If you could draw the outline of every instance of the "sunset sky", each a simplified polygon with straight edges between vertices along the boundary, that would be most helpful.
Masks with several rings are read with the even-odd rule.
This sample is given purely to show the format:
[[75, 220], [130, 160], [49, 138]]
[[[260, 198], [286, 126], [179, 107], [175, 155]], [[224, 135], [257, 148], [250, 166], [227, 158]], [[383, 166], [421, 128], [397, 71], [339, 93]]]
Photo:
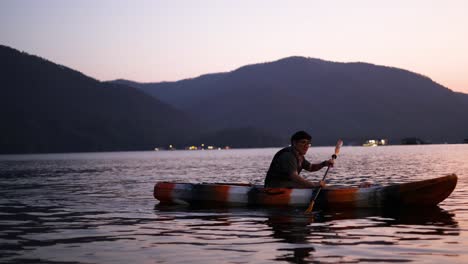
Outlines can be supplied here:
[[401, 68], [422, 74], [455, 91], [468, 92], [468, 0], [417, 0], [405, 1], [401, 0], [385, 1], [363, 0], [254, 1], [231, 1], [215, 0], [211, 1], [101, 0], [76, 0], [72, 1], [54, 0], [0, 0], [0, 44], [43, 57], [54, 62], [73, 68], [99, 80], [108, 80], [123, 78], [141, 82], [173, 81], [198, 76], [202, 74], [229, 71], [245, 65], [277, 60], [289, 56], [302, 56], [340, 62], [354, 62], [358, 61]]

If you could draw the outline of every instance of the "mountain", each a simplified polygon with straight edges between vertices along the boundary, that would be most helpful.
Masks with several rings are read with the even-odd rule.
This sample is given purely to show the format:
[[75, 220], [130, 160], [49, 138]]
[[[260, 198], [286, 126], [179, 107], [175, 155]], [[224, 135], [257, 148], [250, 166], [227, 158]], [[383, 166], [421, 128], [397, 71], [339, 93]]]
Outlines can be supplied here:
[[1, 120], [0, 153], [72, 152], [85, 151], [147, 150], [170, 144], [178, 144], [197, 133], [199, 127], [188, 115], [163, 102], [129, 86], [100, 82], [74, 70], [5, 46], [0, 46], [0, 116]]
[[155, 97], [172, 105], [172, 106], [191, 111], [190, 107], [186, 106], [193, 106], [193, 103], [198, 101], [205, 97], [216, 95], [219, 90], [216, 83], [228, 75], [227, 73], [217, 73], [204, 75], [197, 78], [183, 80], [175, 82], [148, 83], [146, 84], [122, 79], [113, 81], [110, 83], [117, 83], [139, 88], [145, 92]]
[[465, 103], [468, 104], [468, 94], [460, 93], [455, 93], [458, 95], [459, 99], [460, 100]]
[[301, 57], [291, 57], [272, 62], [244, 66], [231, 72], [210, 74], [175, 82], [153, 83], [140, 83], [123, 80], [108, 82], [101, 82], [72, 69], [8, 47], [0, 45], [0, 148], [0, 153], [16, 153], [147, 150], [172, 144], [179, 148], [184, 146], [203, 144], [237, 147], [259, 147], [280, 146], [288, 143], [290, 134], [297, 130], [308, 130], [313, 136], [314, 145], [333, 145], [338, 137], [348, 142], [359, 142], [371, 138], [387, 138], [392, 143], [400, 143], [403, 138], [416, 138], [435, 143], [444, 142], [457, 143], [468, 137], [468, 125], [465, 121], [468, 110], [468, 95], [454, 92], [421, 75], [400, 69], [363, 63], [339, 63]]
[[388, 138], [390, 143], [399, 144], [403, 138], [416, 137], [435, 143], [444, 142], [458, 143], [468, 136], [468, 123], [464, 121], [468, 112], [468, 95], [454, 92], [436, 83], [426, 76], [401, 69], [364, 63], [340, 63], [301, 57], [289, 57], [278, 61], [244, 66], [231, 72], [206, 75], [195, 78], [175, 82], [153, 83], [136, 83], [120, 80], [145, 92], [183, 111], [189, 112], [196, 118], [219, 129], [232, 129], [238, 127], [248, 127], [259, 128], [286, 141], [290, 134], [297, 130], [308, 130], [313, 136], [315, 144], [334, 144], [337, 138], [342, 138], [350, 142], [359, 142], [371, 138]]

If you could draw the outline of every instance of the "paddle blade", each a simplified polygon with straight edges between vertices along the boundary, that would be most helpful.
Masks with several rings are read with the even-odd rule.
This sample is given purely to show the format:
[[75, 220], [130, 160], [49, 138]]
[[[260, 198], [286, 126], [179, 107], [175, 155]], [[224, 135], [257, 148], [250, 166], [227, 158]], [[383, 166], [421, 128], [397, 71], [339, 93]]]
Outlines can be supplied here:
[[338, 155], [340, 151], [341, 146], [343, 145], [343, 141], [340, 139], [339, 141], [338, 139], [335, 149], [335, 155]]
[[315, 201], [313, 201], [308, 205], [310, 206], [306, 209], [305, 213], [308, 214], [312, 212], [314, 204]]

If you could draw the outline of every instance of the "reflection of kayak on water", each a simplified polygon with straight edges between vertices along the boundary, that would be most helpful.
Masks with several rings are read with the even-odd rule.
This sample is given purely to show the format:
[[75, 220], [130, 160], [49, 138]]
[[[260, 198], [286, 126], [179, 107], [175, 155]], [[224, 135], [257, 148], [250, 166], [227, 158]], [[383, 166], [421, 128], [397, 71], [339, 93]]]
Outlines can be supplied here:
[[[168, 214], [171, 219], [179, 217], [186, 219], [199, 219], [215, 221], [229, 221], [229, 217], [248, 219], [260, 219], [269, 226], [283, 226], [286, 228], [296, 226], [308, 226], [312, 223], [325, 223], [334, 221], [358, 219], [368, 219], [387, 226], [398, 225], [420, 225], [443, 226], [451, 226], [455, 227], [459, 225], [454, 219], [454, 214], [443, 209], [438, 206], [403, 208], [354, 208], [328, 209], [315, 212], [312, 214], [304, 214], [303, 210], [299, 208], [282, 208], [268, 207], [264, 208], [258, 207], [254, 208], [234, 207], [222, 207], [210, 208], [195, 205], [191, 206], [156, 204], [154, 208], [158, 215]], [[319, 224], [318, 229], [324, 226]]]
[[[314, 196], [315, 189], [265, 188], [259, 185], [220, 183], [216, 184], [206, 183], [197, 184], [189, 183], [181, 183], [159, 182], [154, 186], [154, 196], [162, 204], [183, 204], [209, 206], [280, 206], [307, 207]], [[326, 187], [322, 189], [315, 206], [322, 209], [327, 208], [386, 208], [424, 206], [435, 206], [450, 195], [457, 185], [457, 177], [454, 173], [446, 176], [426, 180], [383, 186], [372, 186], [364, 188], [352, 187]]]
[[[192, 205], [188, 206], [180, 205], [166, 205], [158, 203], [154, 208], [157, 223], [162, 235], [172, 236], [167, 239], [180, 239], [182, 243], [187, 243], [186, 235], [196, 237], [199, 243], [206, 242], [208, 246], [219, 248], [225, 243], [232, 243], [231, 238], [236, 241], [234, 244], [238, 250], [256, 250], [251, 244], [259, 244], [277, 250], [271, 254], [277, 261], [299, 263], [312, 262], [314, 258], [329, 260], [324, 252], [330, 250], [334, 256], [345, 258], [348, 251], [336, 250], [336, 247], [346, 246], [364, 245], [363, 250], [367, 252], [369, 244], [372, 248], [404, 245], [404, 249], [415, 243], [419, 252], [422, 244], [432, 245], [434, 239], [441, 239], [445, 236], [460, 236], [461, 232], [453, 213], [443, 210], [439, 206], [404, 208], [389, 209], [385, 208], [365, 208], [320, 210], [311, 214], [304, 214], [304, 209], [296, 207], [211, 207]], [[213, 242], [214, 237], [222, 235], [221, 240]], [[444, 238], [448, 241], [456, 241], [461, 238]], [[418, 241], [408, 243], [407, 239]], [[233, 245], [226, 246], [231, 250]]]

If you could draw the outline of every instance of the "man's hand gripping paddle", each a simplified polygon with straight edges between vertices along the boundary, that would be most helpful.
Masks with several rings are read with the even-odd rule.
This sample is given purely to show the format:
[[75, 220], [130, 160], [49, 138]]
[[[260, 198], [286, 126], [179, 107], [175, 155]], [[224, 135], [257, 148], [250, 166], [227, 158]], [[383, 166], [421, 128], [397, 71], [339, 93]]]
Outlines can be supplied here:
[[[306, 209], [305, 213], [308, 214], [312, 212], [314, 204], [322, 188], [321, 185], [316, 192], [315, 196], [314, 197], [310, 203], [308, 208]], [[334, 160], [336, 159], [342, 145], [343, 145], [343, 141], [341, 139], [339, 140], [338, 140], [335, 148], [335, 152], [332, 156], [333, 161]], [[332, 165], [329, 165], [322, 179], [322, 181], [324, 181], [331, 166]]]

